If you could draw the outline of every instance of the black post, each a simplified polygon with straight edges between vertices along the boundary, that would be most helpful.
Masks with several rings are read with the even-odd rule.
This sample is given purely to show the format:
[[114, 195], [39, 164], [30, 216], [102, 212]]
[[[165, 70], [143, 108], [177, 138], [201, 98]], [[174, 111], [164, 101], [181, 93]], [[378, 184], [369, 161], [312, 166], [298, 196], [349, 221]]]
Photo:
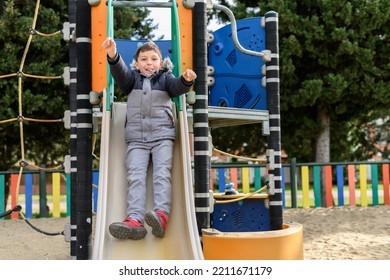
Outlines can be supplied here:
[[280, 113], [280, 91], [279, 68], [278, 16], [278, 15], [275, 11], [270, 11], [265, 14], [266, 49], [271, 50], [271, 61], [266, 63], [266, 74], [267, 106], [269, 111], [270, 129], [270, 134], [268, 138], [268, 149], [274, 150], [275, 160], [275, 169], [268, 172], [274, 176], [274, 185], [275, 193], [270, 196], [270, 224], [271, 230], [277, 230], [282, 229], [283, 220], [282, 209], [283, 211], [282, 198], [282, 182], [281, 169], [282, 165], [281, 160], [281, 136]]
[[87, 0], [77, 0], [76, 32], [77, 36], [76, 40], [77, 52], [77, 142], [77, 200], [76, 206], [77, 218], [76, 240], [77, 248], [77, 259], [89, 259], [89, 247], [92, 229], [92, 108], [89, 99], [89, 93], [91, 89], [91, 15], [90, 6]]
[[209, 192], [210, 162], [208, 136], [209, 135], [208, 118], [208, 98], [207, 75], [207, 32], [206, 28], [207, 24], [207, 17], [206, 0], [201, 1], [196, 1], [193, 10], [193, 45], [194, 69], [197, 74], [197, 78], [194, 87], [196, 94], [196, 101], [194, 105], [193, 120], [194, 142], [194, 172], [195, 194], [195, 204], [198, 230], [201, 235], [201, 228], [208, 228], [210, 225]]
[[290, 163], [290, 174], [291, 192], [291, 207], [293, 208], [297, 208], [297, 191], [296, 172], [296, 158], [291, 158]]
[[[46, 180], [46, 171], [42, 169], [40, 169], [39, 174], [39, 215], [42, 219], [43, 216], [44, 218], [48, 217], [47, 200]], [[40, 165], [42, 168], [46, 167], [46, 165], [42, 164], [44, 165]]]
[[[70, 253], [71, 259], [76, 259], [76, 235], [77, 221], [76, 214], [77, 192], [77, 49], [76, 42], [70, 38], [69, 43], [69, 57], [70, 79], [69, 93], [70, 111], [71, 124], [70, 127], [70, 182], [71, 189], [70, 210], [71, 239], [70, 242]], [[68, 0], [68, 9], [70, 29], [70, 35], [75, 31], [76, 23], [77, 4], [77, 0]]]

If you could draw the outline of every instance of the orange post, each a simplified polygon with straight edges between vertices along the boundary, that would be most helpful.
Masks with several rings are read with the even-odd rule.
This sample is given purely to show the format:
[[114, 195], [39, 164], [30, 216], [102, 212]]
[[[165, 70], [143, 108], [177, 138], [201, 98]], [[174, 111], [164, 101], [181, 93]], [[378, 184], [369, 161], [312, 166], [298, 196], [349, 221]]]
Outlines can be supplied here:
[[106, 86], [107, 81], [106, 66], [106, 55], [101, 45], [106, 37], [107, 11], [106, 1], [101, 1], [99, 5], [91, 7], [91, 20], [92, 58], [92, 90], [97, 92], [101, 92]]
[[193, 68], [193, 53], [192, 30], [192, 9], [187, 9], [184, 5], [184, 0], [178, 0], [178, 11], [180, 31], [181, 56], [182, 70], [191, 69]]

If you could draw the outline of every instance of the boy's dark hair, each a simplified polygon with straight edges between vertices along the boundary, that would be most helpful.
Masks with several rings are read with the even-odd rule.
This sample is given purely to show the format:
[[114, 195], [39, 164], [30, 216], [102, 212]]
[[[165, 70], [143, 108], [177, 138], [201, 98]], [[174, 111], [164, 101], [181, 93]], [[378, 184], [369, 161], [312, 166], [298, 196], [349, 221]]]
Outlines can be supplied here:
[[135, 60], [137, 60], [141, 52], [151, 51], [155, 51], [159, 56], [162, 61], [162, 54], [160, 48], [151, 40], [150, 40], [146, 42], [139, 47], [138, 48], [135, 55]]

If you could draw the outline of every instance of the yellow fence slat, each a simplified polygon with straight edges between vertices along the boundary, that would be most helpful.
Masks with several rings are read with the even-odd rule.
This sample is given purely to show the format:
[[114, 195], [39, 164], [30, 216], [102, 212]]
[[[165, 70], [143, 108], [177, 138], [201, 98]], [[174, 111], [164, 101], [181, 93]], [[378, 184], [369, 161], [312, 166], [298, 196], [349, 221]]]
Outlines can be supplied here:
[[60, 216], [60, 173], [56, 172], [54, 173], [52, 173], [52, 184], [53, 208], [53, 217], [59, 218]]
[[303, 202], [303, 208], [310, 208], [309, 191], [309, 170], [308, 166], [302, 166], [301, 169], [302, 188]]
[[243, 193], [248, 193], [250, 192], [249, 175], [249, 168], [245, 167], [243, 168], [242, 169], [242, 181], [243, 189]]
[[368, 206], [367, 193], [367, 177], [366, 166], [365, 164], [361, 164], [360, 166], [359, 164], [360, 182], [360, 189], [361, 195], [360, 193], [361, 199], [361, 206]]

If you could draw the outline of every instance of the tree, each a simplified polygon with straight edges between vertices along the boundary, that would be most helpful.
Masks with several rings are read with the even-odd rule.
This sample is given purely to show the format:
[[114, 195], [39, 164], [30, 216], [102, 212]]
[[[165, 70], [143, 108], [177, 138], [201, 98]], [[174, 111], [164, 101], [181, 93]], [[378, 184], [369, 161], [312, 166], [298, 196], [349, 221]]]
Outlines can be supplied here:
[[[254, 16], [261, 16], [267, 11], [273, 10], [279, 13], [279, 23], [281, 94], [282, 146], [288, 154], [292, 155], [300, 161], [311, 161], [322, 162], [359, 159], [367, 159], [368, 154], [355, 149], [359, 144], [356, 136], [361, 127], [379, 117], [374, 112], [384, 112], [383, 118], [389, 115], [388, 109], [390, 101], [388, 90], [390, 79], [390, 52], [389, 46], [390, 16], [390, 7], [387, 0], [362, 1], [358, 0], [341, 1], [307, 0], [294, 1], [288, 0], [262, 1], [245, 0], [239, 2], [235, 1], [231, 8], [237, 19]], [[225, 0], [220, 3], [228, 5]], [[245, 142], [238, 138], [238, 142]]]
[[[39, 119], [61, 119], [67, 106], [67, 90], [62, 79], [36, 79], [23, 76], [22, 81], [21, 99], [18, 95], [18, 78], [14, 77], [0, 79], [0, 120], [16, 118], [19, 114], [19, 101], [21, 102], [22, 114], [20, 118], [25, 117]], [[0, 75], [15, 73], [19, 71], [29, 35], [35, 8], [35, 1], [7, 1], [5, 9], [0, 21]], [[60, 156], [65, 150], [58, 147], [68, 145], [68, 138], [64, 131], [63, 125], [56, 123], [43, 123], [23, 121], [23, 134], [26, 158], [36, 163], [44, 163], [48, 165], [57, 164], [61, 161]], [[61, 76], [67, 59], [67, 50], [66, 45], [59, 36], [43, 37], [35, 35], [32, 39], [22, 70], [24, 74], [29, 74], [43, 76]], [[9, 170], [21, 157], [21, 146], [19, 122], [9, 122], [0, 126], [1, 137], [0, 142], [1, 155], [0, 170]], [[66, 8], [60, 1], [51, 1], [45, 6], [41, 6], [37, 20], [36, 30], [46, 34], [50, 34], [61, 29], [64, 21]]]

